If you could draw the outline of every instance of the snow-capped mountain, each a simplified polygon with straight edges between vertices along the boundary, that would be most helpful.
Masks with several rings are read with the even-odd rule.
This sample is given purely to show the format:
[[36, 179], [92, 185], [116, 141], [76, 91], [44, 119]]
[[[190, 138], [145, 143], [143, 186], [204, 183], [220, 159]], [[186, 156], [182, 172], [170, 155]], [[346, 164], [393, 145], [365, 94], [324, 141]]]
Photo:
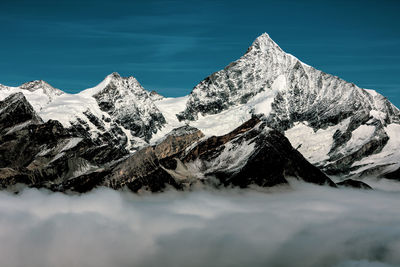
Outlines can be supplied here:
[[246, 53], [238, 60], [230, 64], [222, 70], [212, 74], [195, 87], [189, 96], [184, 109], [177, 117], [181, 120], [194, 121], [213, 118], [226, 122], [221, 118], [229, 118], [233, 120], [230, 124], [237, 126], [253, 114], [261, 114], [267, 122], [268, 126], [284, 132], [294, 146], [310, 161], [331, 174], [362, 174], [377, 168], [385, 168], [384, 172], [399, 168], [400, 158], [398, 136], [400, 132], [400, 111], [383, 96], [372, 90], [362, 89], [333, 75], [327, 74], [303, 63], [293, 56], [284, 52], [266, 33], [255, 40]]
[[45, 120], [52, 119], [58, 119], [65, 127], [74, 129], [82, 134], [89, 133], [92, 138], [104, 143], [110, 142], [132, 150], [145, 145], [151, 138], [165, 123], [165, 119], [162, 114], [154, 104], [152, 98], [152, 94], [144, 89], [134, 77], [122, 77], [117, 73], [112, 73], [105, 78], [102, 82], [95, 87], [87, 89], [77, 94], [64, 94], [43, 109], [39, 113]]
[[117, 73], [111, 73], [101, 83], [94, 87], [84, 90], [77, 94], [68, 94], [54, 88], [42, 81], [29, 82], [18, 87], [0, 87], [0, 100], [15, 92], [22, 92], [43, 120], [58, 120], [66, 127], [80, 134], [91, 138], [99, 143], [109, 143], [129, 149], [134, 150], [145, 145], [151, 138], [165, 123], [165, 118], [154, 104], [153, 99], [163, 99], [160, 95], [146, 91], [134, 77], [122, 77]]
[[387, 175], [400, 170], [400, 111], [383, 96], [372, 90], [362, 89], [333, 75], [327, 74], [303, 63], [293, 56], [283, 51], [266, 33], [255, 40], [243, 56], [220, 71], [212, 74], [197, 85], [188, 96], [176, 98], [165, 98], [156, 93], [145, 90], [134, 77], [122, 77], [116, 73], [109, 74], [98, 86], [84, 90], [77, 94], [66, 94], [42, 81], [36, 81], [24, 84], [19, 87], [0, 86], [0, 101], [13, 93], [22, 92], [43, 121], [57, 120], [75, 136], [80, 136], [91, 139], [97, 145], [108, 144], [134, 152], [146, 146], [156, 144], [175, 129], [186, 125], [199, 129], [206, 137], [225, 135], [255, 116], [261, 118], [267, 126], [284, 133], [294, 147], [312, 163], [331, 175], [363, 176], [368, 175]]

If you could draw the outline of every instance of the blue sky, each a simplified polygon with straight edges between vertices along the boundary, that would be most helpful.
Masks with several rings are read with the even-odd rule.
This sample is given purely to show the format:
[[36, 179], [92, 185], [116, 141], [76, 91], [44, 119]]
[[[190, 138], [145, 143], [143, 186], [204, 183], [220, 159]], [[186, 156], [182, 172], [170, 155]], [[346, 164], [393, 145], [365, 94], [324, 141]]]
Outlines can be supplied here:
[[266, 31], [285, 51], [294, 55], [304, 62], [324, 71], [341, 77], [362, 87], [375, 89], [389, 98], [396, 106], [400, 107], [400, 20], [398, 16], [400, 9], [400, 1], [392, 0], [373, 1], [369, 0], [358, 1], [326, 0], [237, 1], [202, 0], [198, 1], [127, 1], [123, 0], [71, 1], [39, 1], [0, 0], [0, 83], [13, 86], [35, 79], [42, 79], [65, 91], [74, 93], [97, 84], [108, 74], [115, 71], [124, 76], [134, 75], [147, 90], [156, 90], [165, 96], [181, 96], [189, 93], [193, 87], [205, 77], [239, 58], [257, 36]]

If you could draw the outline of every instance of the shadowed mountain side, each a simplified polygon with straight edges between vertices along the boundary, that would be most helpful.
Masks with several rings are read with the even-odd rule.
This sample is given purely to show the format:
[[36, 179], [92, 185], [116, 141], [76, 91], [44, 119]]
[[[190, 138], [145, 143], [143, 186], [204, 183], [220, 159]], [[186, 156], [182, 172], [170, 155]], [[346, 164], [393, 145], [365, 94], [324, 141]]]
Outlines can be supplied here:
[[[319, 184], [326, 184], [335, 187], [334, 183], [316, 167], [311, 164], [297, 151], [292, 147], [287, 139], [280, 132], [266, 128], [265, 123], [257, 118], [253, 118], [228, 134], [218, 137], [203, 138], [201, 131], [187, 126], [176, 129], [157, 145], [146, 147], [119, 163], [110, 170], [105, 170], [100, 173], [93, 173], [98, 184], [118, 189], [125, 186], [136, 192], [140, 190], [161, 191], [167, 186], [171, 186], [176, 189], [181, 190], [189, 189], [194, 185], [227, 186], [235, 186], [246, 187], [252, 184], [266, 187], [287, 183], [286, 177], [292, 177], [312, 183]], [[92, 183], [88, 175], [67, 181], [63, 184], [64, 190], [84, 191], [89, 189], [88, 184]], [[237, 157], [240, 153], [243, 157]]]
[[39, 117], [25, 98], [21, 92], [10, 96], [3, 101], [0, 101], [0, 106], [2, 110], [0, 120], [0, 184], [5, 187], [18, 183], [24, 183], [30, 186], [39, 187], [47, 187], [51, 188], [65, 180], [85, 173], [93, 169], [97, 169], [123, 157], [128, 152], [122, 149], [108, 145], [103, 145], [97, 144], [91, 139], [77, 135], [62, 126], [58, 121], [50, 120], [44, 123]]

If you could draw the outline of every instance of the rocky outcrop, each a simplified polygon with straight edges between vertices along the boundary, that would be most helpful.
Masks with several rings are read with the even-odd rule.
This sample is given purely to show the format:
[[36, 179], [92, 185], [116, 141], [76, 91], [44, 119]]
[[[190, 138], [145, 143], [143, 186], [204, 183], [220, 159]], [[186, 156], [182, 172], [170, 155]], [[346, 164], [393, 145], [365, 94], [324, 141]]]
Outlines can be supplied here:
[[33, 109], [22, 93], [17, 93], [9, 96], [3, 101], [0, 102], [0, 134], [3, 135], [7, 133], [7, 132], [11, 132], [29, 124], [35, 124], [43, 122]]
[[204, 136], [200, 131], [192, 127], [185, 126], [172, 131], [162, 140], [157, 144], [152, 146], [148, 146], [142, 149], [125, 159], [102, 169], [66, 180], [56, 189], [61, 190], [69, 190], [81, 192], [85, 192], [90, 190], [96, 186], [105, 186], [117, 189], [127, 187], [136, 192], [140, 190], [146, 190], [154, 192], [163, 190], [168, 185], [178, 189], [183, 189], [166, 170], [165, 166], [169, 167], [174, 165], [175, 162], [174, 157], [179, 157], [185, 149], [196, 142]]
[[0, 101], [0, 146], [0, 184], [5, 187], [18, 183], [24, 183], [30, 186], [47, 187], [51, 187], [65, 180], [85, 173], [92, 169], [97, 169], [124, 156], [126, 152], [115, 147], [97, 144], [90, 139], [72, 133], [57, 121], [50, 120], [44, 123], [38, 116], [26, 99], [20, 92], [9, 96], [4, 101]]
[[400, 181], [400, 168], [399, 168], [395, 170], [384, 174], [383, 177], [389, 179], [397, 180]]
[[180, 158], [185, 149], [192, 145], [205, 135], [198, 130], [192, 127], [185, 126], [174, 130], [156, 145], [147, 147], [134, 154], [127, 159], [116, 166], [112, 169], [112, 173], [106, 177], [103, 185], [118, 189], [124, 186], [128, 187], [135, 192], [141, 189], [153, 191], [161, 191], [167, 184], [178, 189], [182, 189], [182, 187], [168, 172], [165, 168], [170, 168], [175, 166], [175, 162], [174, 158]]

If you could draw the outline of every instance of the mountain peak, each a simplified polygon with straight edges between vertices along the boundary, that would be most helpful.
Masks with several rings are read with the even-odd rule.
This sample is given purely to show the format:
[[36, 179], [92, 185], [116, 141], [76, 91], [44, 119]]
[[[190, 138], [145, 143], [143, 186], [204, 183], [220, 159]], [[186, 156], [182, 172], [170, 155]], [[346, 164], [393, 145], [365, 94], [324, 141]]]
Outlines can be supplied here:
[[140, 84], [135, 77], [131, 76], [125, 77], [121, 76], [118, 72], [114, 72], [106, 76], [106, 78], [102, 81], [106, 84], [108, 84], [111, 82], [116, 82], [127, 81], [127, 82], [132, 84], [133, 83], [140, 85]]
[[94, 87], [81, 91], [80, 94], [84, 94], [83, 95], [87, 94], [94, 95], [100, 92], [101, 92], [107, 88], [120, 89], [123, 87], [127, 87], [132, 86], [141, 87], [140, 83], [132, 76], [127, 77], [123, 77], [117, 72], [113, 72], [105, 77], [99, 84]]
[[38, 89], [45, 88], [55, 88], [43, 80], [35, 80], [33, 81], [27, 82], [19, 86], [21, 89], [25, 89], [30, 91], [34, 91]]
[[20, 89], [29, 90], [27, 91], [34, 92], [39, 89], [43, 90], [43, 93], [47, 95], [50, 99], [52, 99], [57, 96], [62, 95], [64, 92], [56, 88], [55, 88], [45, 81], [43, 80], [36, 80], [28, 82], [27, 82], [19, 86]]
[[115, 79], [118, 79], [122, 78], [120, 74], [118, 72], [114, 72], [110, 74], [105, 78]]
[[265, 52], [267, 52], [271, 50], [277, 50], [283, 52], [283, 51], [271, 38], [267, 33], [263, 33], [263, 34], [256, 38], [250, 47], [249, 46], [248, 52], [251, 51], [255, 50]]
[[256, 40], [260, 40], [261, 42], [261, 40], [272, 41], [272, 40], [268, 33], [265, 32], [263, 33], [258, 37], [257, 36]]

